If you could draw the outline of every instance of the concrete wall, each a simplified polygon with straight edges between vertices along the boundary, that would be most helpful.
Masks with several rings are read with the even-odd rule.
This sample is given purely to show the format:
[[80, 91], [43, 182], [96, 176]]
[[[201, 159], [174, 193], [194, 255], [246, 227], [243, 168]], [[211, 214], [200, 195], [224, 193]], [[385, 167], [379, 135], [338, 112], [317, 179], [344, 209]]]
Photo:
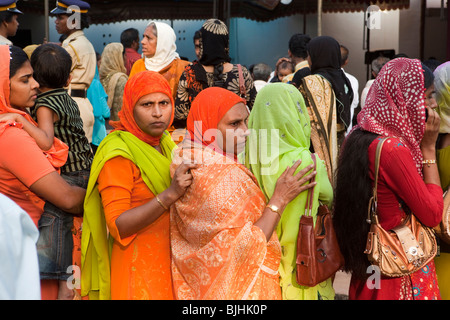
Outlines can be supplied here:
[[[22, 16], [22, 15], [18, 17], [19, 25], [19, 30], [31, 30], [32, 42], [36, 44], [42, 43], [45, 37], [45, 20], [43, 16], [36, 15], [32, 14], [27, 14]], [[54, 24], [50, 26], [54, 28]]]
[[446, 61], [447, 45], [448, 38], [447, 33], [447, 20], [440, 18], [440, 9], [427, 9], [426, 20], [425, 25], [424, 48], [424, 59], [428, 59], [430, 57], [434, 57], [438, 60], [443, 62]]
[[[329, 13], [323, 14], [322, 23], [322, 34], [334, 37], [339, 43], [345, 46], [349, 49], [349, 62], [345, 69], [345, 71], [353, 75], [358, 79], [359, 85], [359, 95], [367, 80], [367, 66], [364, 60], [365, 55], [364, 28], [365, 12], [356, 12], [354, 13]], [[398, 53], [399, 45], [399, 31], [398, 27], [399, 21], [399, 10], [381, 12], [380, 17], [379, 29], [372, 29], [370, 32], [370, 51], [389, 49], [393, 49]]]
[[401, 10], [400, 14], [399, 33], [400, 31], [399, 46], [399, 52], [407, 54], [410, 58], [420, 58], [420, 20], [421, 4], [421, 0], [410, 0], [410, 5], [409, 9]]
[[[233, 61], [249, 66], [249, 65], [262, 62], [267, 64], [274, 68], [279, 58], [288, 56], [288, 43], [291, 36], [296, 33], [303, 33], [304, 15], [295, 15], [290, 17], [280, 18], [270, 22], [257, 22], [241, 18], [231, 19], [230, 26], [230, 51]], [[314, 15], [306, 15], [306, 33], [313, 37], [317, 36], [317, 17]]]

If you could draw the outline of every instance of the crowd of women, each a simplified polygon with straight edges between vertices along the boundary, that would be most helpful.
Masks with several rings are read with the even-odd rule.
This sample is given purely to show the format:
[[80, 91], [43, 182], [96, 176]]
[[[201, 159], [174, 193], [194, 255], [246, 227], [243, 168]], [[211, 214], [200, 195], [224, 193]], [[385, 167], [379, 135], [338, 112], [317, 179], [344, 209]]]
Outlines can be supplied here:
[[[15, 255], [30, 266], [37, 262], [32, 246], [39, 236], [36, 231], [47, 202], [82, 219], [81, 239], [74, 237], [72, 264], [81, 268], [70, 279], [79, 278], [80, 286], [74, 286], [74, 296], [89, 299], [225, 300], [231, 299], [302, 300], [334, 300], [333, 276], [314, 287], [300, 286], [296, 280], [297, 238], [300, 218], [306, 209], [307, 190], [314, 187], [313, 212], [323, 203], [331, 209], [339, 245], [345, 260], [343, 270], [352, 274], [348, 299], [450, 299], [450, 254], [442, 243], [440, 255], [420, 270], [410, 275], [395, 278], [381, 277], [380, 286], [375, 288], [366, 285], [368, 261], [364, 252], [369, 224], [365, 221], [374, 178], [375, 152], [380, 137], [389, 137], [381, 153], [378, 186], [378, 212], [381, 225], [386, 229], [395, 228], [410, 211], [425, 225], [433, 228], [442, 220], [443, 194], [450, 182], [450, 63], [441, 64], [433, 73], [417, 59], [398, 58], [388, 61], [378, 74], [357, 117], [357, 125], [341, 140], [338, 125], [348, 125], [349, 104], [353, 94], [340, 65], [340, 45], [335, 39], [325, 36], [313, 38], [307, 46], [310, 75], [304, 77], [298, 86], [286, 83], [269, 83], [256, 93], [250, 73], [245, 67], [232, 63], [228, 53], [228, 30], [223, 22], [210, 18], [199, 31], [199, 59], [192, 63], [181, 60], [176, 52], [175, 34], [168, 24], [152, 21], [143, 33], [143, 58], [135, 62], [128, 77], [123, 61], [123, 45], [116, 43], [105, 46], [98, 74], [108, 95], [112, 129], [100, 143], [92, 161], [86, 190], [69, 183], [58, 174], [69, 152], [63, 143], [55, 137], [50, 148], [43, 151], [20, 120], [24, 118], [34, 126], [40, 126], [27, 111], [34, 106], [40, 85], [33, 79], [33, 66], [19, 48], [0, 45], [0, 114], [20, 114], [21, 118], [0, 118], [0, 192], [18, 205], [25, 225], [16, 236], [27, 240], [21, 246], [12, 238], [2, 240], [16, 246]], [[41, 276], [39, 297], [51, 299], [56, 297], [50, 280]], [[18, 286], [9, 286], [15, 293], [25, 281], [16, 276]], [[173, 140], [174, 130], [183, 130], [182, 138]], [[315, 168], [311, 153], [316, 153], [320, 159]]]

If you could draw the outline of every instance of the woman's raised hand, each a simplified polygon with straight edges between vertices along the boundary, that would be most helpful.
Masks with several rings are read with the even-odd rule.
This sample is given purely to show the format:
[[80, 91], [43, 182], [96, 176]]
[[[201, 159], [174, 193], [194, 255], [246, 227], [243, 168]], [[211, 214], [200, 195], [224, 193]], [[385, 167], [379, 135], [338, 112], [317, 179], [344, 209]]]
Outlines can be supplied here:
[[175, 201], [183, 195], [191, 184], [193, 179], [193, 176], [190, 170], [195, 169], [199, 166], [194, 162], [184, 162], [179, 165], [174, 174], [172, 180], [171, 186], [168, 188], [171, 192], [174, 198], [172, 199]]
[[428, 113], [428, 118], [426, 122], [426, 126], [423, 138], [422, 137], [421, 146], [423, 152], [424, 150], [425, 149], [430, 149], [434, 150], [435, 148], [436, 141], [439, 134], [440, 122], [440, 118], [437, 112], [433, 109], [427, 106], [426, 108]]
[[278, 179], [275, 188], [274, 192], [271, 198], [271, 203], [275, 201], [282, 201], [279, 205], [281, 207], [285, 206], [302, 192], [315, 186], [317, 182], [307, 183], [309, 181], [316, 175], [316, 171], [311, 171], [314, 167], [314, 163], [304, 168], [295, 174], [295, 172], [301, 163], [301, 160], [299, 160], [291, 167], [287, 167], [286, 169]]

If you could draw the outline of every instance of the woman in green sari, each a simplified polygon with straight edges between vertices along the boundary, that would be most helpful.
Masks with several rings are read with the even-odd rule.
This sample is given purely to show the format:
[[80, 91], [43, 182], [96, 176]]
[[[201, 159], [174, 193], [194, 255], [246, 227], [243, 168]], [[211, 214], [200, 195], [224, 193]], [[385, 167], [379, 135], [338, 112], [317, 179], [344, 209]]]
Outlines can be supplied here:
[[[434, 72], [434, 83], [437, 106], [437, 111], [440, 117], [440, 127], [436, 150], [436, 157], [441, 184], [444, 193], [450, 188], [450, 154], [450, 62], [445, 62], [436, 68]], [[447, 285], [450, 281], [450, 244], [440, 241], [440, 256], [435, 258], [436, 272], [439, 280], [441, 296], [443, 300], [450, 300], [450, 287]]]
[[440, 132], [437, 144], [437, 160], [441, 181], [441, 185], [444, 191], [450, 187], [450, 165], [449, 167], [450, 159], [450, 62], [447, 62], [437, 67], [434, 72], [434, 84], [436, 96], [436, 101], [438, 106], [437, 111], [441, 119], [440, 126]]
[[[292, 166], [298, 159], [302, 160], [299, 170], [313, 163], [310, 151], [310, 136], [311, 132], [310, 119], [302, 96], [298, 89], [292, 85], [283, 83], [274, 83], [266, 86], [259, 92], [249, 118], [248, 128], [252, 131], [247, 141], [245, 152], [245, 164], [254, 174], [267, 200], [271, 198], [278, 178], [288, 166]], [[301, 300], [334, 299], [334, 291], [331, 278], [314, 287], [306, 287], [296, 284], [296, 246], [300, 217], [305, 211], [307, 192], [303, 192], [288, 204], [276, 229], [282, 250], [281, 263], [279, 269], [283, 300]], [[313, 215], [317, 210], [320, 202], [331, 206], [333, 196], [333, 192], [324, 162], [317, 157], [316, 178], [313, 207]]]

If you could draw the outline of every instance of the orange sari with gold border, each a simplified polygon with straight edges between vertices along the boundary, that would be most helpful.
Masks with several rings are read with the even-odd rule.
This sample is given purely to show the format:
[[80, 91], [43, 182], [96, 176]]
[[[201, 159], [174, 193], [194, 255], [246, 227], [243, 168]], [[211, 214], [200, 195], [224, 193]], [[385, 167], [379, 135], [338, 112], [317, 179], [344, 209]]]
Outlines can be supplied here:
[[202, 165], [197, 169], [191, 171], [194, 177], [193, 182], [183, 197], [172, 206], [170, 223], [171, 235], [173, 291], [176, 298], [182, 300], [188, 299], [221, 300], [251, 299], [268, 300], [281, 299], [278, 270], [281, 254], [279, 242], [275, 232], [268, 243], [261, 229], [253, 225], [262, 214], [266, 204], [264, 196], [260, 189], [254, 176], [246, 167], [206, 147], [195, 144], [196, 148], [184, 149], [180, 156], [181, 148], [176, 150], [171, 167], [171, 175], [182, 161], [184, 156], [188, 159], [194, 158]]

